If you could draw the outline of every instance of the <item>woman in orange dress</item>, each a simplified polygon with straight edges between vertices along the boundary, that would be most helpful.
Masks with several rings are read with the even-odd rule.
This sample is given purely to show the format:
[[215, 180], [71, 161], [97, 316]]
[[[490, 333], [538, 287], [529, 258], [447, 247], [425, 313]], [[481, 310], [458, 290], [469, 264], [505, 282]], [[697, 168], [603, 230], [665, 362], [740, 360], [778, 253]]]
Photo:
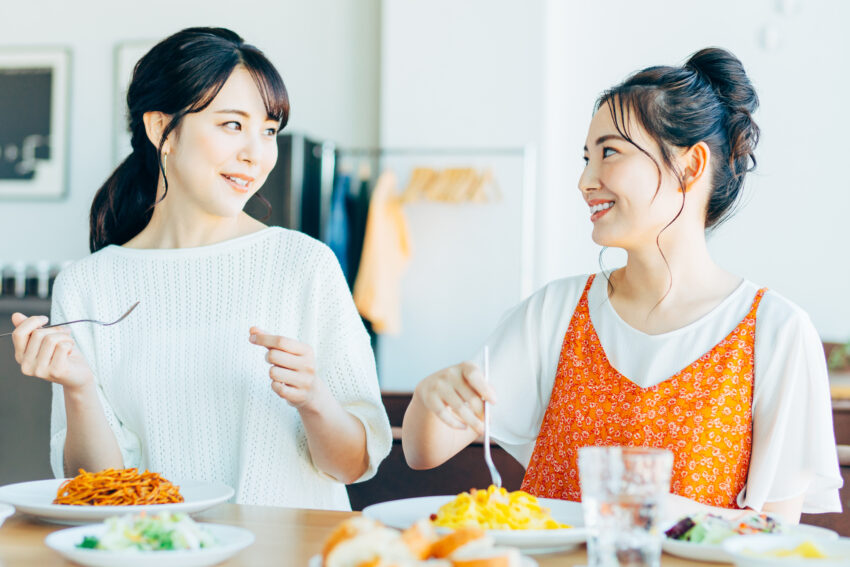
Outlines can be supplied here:
[[746, 173], [755, 166], [754, 150], [760, 133], [752, 117], [759, 100], [739, 60], [726, 50], [711, 48], [696, 52], [682, 67], [651, 67], [638, 72], [600, 96], [587, 136], [579, 190], [589, 208], [594, 243], [626, 250], [627, 263], [613, 272], [554, 280], [508, 313], [487, 342], [491, 354], [489, 384], [481, 374], [481, 356], [437, 372], [420, 382], [405, 416], [402, 441], [408, 464], [417, 469], [437, 467], [470, 443], [482, 430], [483, 400], [492, 401], [492, 437], [527, 468], [522, 488], [538, 496], [580, 500], [577, 449], [592, 445], [650, 446], [669, 449], [675, 454], [671, 492], [716, 509], [746, 508], [779, 514], [796, 522], [802, 512], [840, 512], [838, 492], [842, 482], [838, 467], [825, 362], [820, 338], [804, 311], [780, 295], [718, 267], [708, 252], [705, 232], [729, 216], [740, 195]]

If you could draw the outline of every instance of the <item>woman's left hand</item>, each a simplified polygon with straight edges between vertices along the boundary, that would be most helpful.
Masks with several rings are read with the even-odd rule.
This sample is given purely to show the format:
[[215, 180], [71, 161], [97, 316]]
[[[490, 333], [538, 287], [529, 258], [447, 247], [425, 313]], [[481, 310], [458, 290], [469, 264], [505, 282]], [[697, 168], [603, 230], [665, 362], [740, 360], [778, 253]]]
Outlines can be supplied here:
[[272, 390], [296, 409], [306, 409], [318, 406], [321, 398], [325, 393], [325, 385], [317, 375], [314, 352], [311, 346], [290, 338], [269, 334], [256, 327], [250, 327], [250, 341], [255, 344], [267, 348], [266, 359], [271, 365], [269, 372]]

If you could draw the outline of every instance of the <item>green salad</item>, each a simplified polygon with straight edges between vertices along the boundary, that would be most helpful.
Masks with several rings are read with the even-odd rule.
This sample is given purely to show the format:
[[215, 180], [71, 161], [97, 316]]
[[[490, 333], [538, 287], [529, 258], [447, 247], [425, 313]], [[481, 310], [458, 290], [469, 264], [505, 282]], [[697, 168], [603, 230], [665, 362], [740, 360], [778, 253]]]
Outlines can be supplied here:
[[727, 538], [737, 535], [781, 532], [784, 528], [777, 520], [765, 514], [744, 514], [736, 519], [728, 519], [709, 513], [700, 513], [683, 518], [666, 531], [665, 535], [670, 539], [713, 545], [719, 544]]
[[77, 546], [77, 548], [117, 551], [130, 550], [151, 551], [196, 550], [213, 547], [219, 544], [208, 531], [184, 513], [171, 513], [129, 515], [109, 518], [105, 522], [107, 529], [101, 537], [87, 536]]

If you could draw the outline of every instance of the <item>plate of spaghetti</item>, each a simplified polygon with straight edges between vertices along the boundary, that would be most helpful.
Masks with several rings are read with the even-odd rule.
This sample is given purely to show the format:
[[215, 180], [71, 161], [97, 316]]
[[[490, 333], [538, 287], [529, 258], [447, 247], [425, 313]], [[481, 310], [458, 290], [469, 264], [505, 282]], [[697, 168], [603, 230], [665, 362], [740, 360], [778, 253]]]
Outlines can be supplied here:
[[74, 524], [101, 521], [111, 516], [148, 510], [152, 512], [181, 512], [189, 514], [202, 511], [233, 497], [234, 489], [219, 482], [193, 481], [173, 481], [163, 478], [159, 473], [132, 469], [109, 469], [94, 473], [81, 470], [79, 475], [70, 479], [55, 479], [18, 483], [0, 487], [0, 501], [13, 505], [18, 510], [53, 523]]

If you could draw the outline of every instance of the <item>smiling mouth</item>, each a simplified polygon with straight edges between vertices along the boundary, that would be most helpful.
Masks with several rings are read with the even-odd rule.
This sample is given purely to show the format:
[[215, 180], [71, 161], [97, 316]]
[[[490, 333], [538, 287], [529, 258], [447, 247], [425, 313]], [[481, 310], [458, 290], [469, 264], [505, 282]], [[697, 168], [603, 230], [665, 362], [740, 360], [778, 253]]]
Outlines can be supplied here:
[[222, 176], [228, 183], [232, 187], [239, 192], [243, 193], [248, 192], [252, 182], [252, 180], [239, 177], [231, 176], [226, 174], [222, 174]]
[[614, 205], [613, 201], [604, 202], [596, 203], [590, 206], [590, 220], [595, 221], [600, 218], [610, 210]]

